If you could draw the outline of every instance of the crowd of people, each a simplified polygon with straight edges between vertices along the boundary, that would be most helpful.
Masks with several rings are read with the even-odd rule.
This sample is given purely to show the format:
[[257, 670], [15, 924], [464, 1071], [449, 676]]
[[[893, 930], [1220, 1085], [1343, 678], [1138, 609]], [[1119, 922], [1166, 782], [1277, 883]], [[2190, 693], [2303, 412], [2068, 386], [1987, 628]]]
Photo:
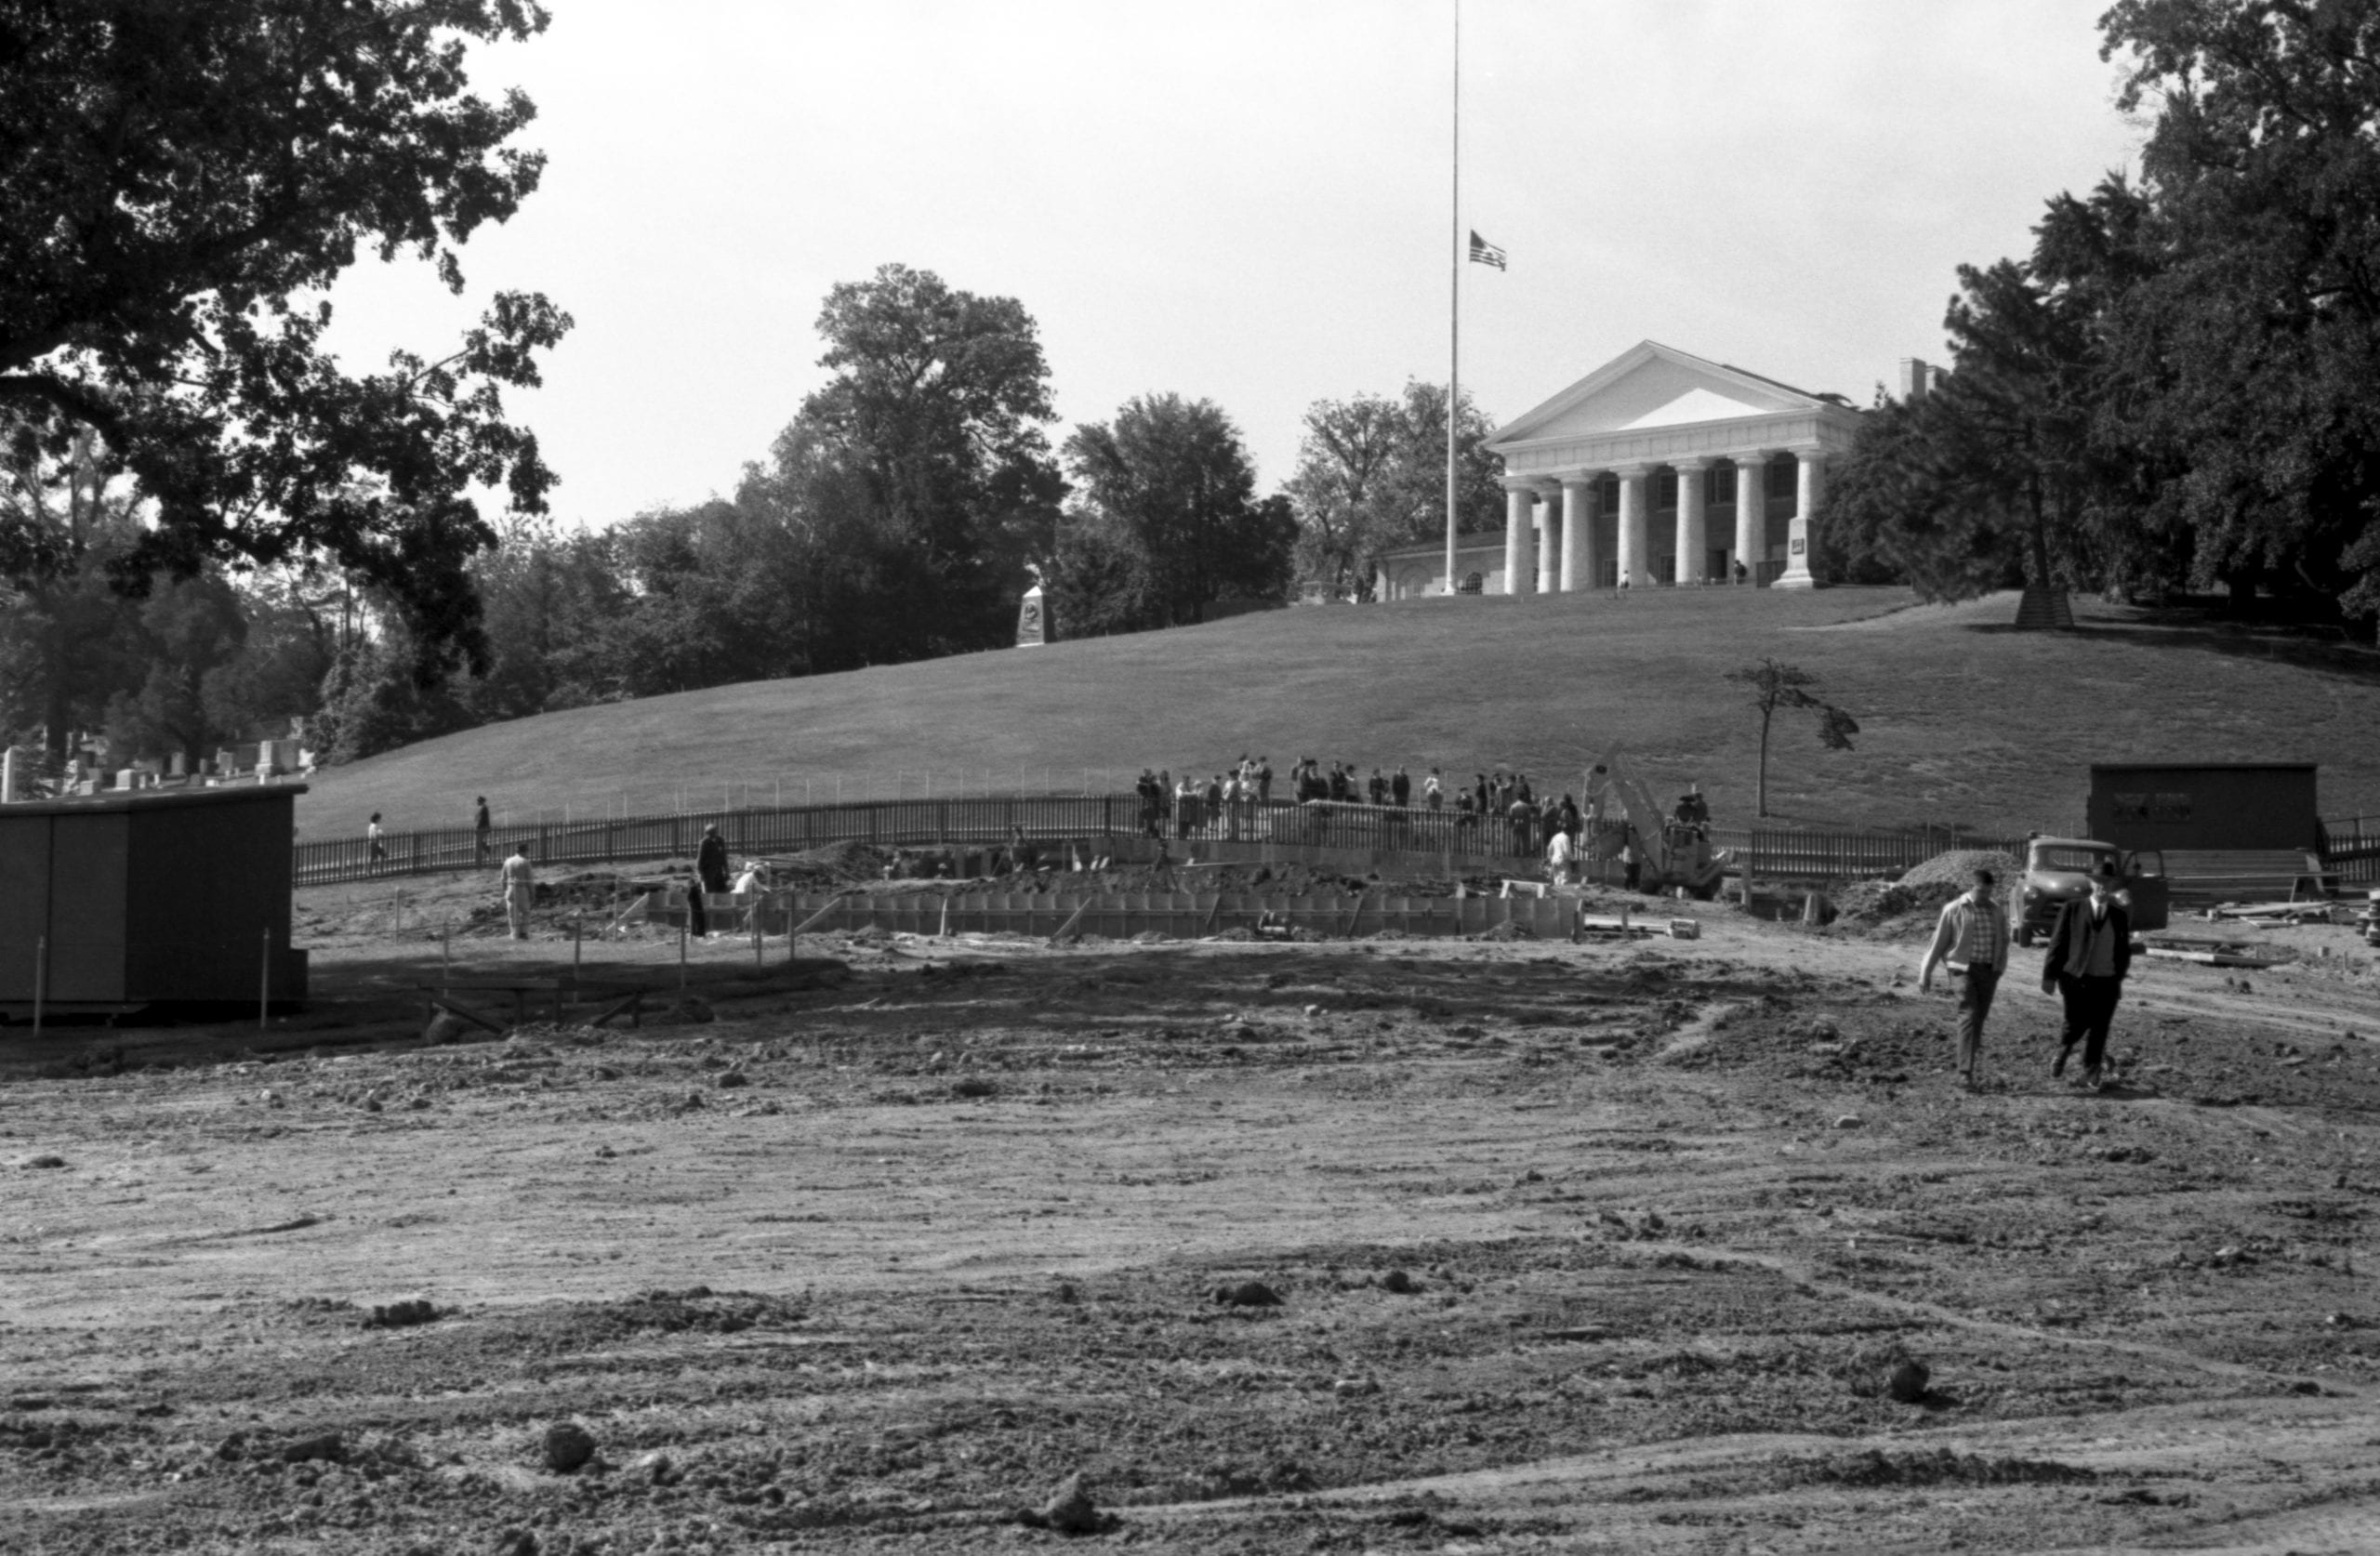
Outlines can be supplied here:
[[[1431, 766], [1417, 783], [1406, 765], [1370, 767], [1368, 776], [1359, 764], [1301, 757], [1279, 781], [1268, 756], [1242, 756], [1236, 763], [1204, 777], [1144, 768], [1136, 782], [1141, 831], [1150, 837], [1236, 839], [1252, 831], [1257, 812], [1280, 801], [1302, 805], [1370, 807], [1395, 812], [1450, 813], [1459, 828], [1505, 827], [1511, 851], [1525, 855], [1544, 854], [1550, 871], [1560, 880], [1587, 857], [1604, 822], [1600, 766], [1590, 771], [1587, 798], [1536, 785], [1523, 771], [1475, 771], [1470, 781], [1450, 780], [1441, 767]], [[1706, 831], [1711, 821], [1708, 803], [1695, 784], [1681, 797], [1671, 819]], [[1632, 888], [1636, 884], [1634, 849], [1624, 839], [1615, 842]]]

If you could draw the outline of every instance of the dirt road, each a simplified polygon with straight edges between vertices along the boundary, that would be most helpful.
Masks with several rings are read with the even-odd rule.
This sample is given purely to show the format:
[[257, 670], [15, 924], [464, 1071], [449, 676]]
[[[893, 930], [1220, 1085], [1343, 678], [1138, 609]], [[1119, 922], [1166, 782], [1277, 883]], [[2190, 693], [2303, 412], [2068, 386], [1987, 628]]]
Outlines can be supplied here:
[[[1980, 1097], [1948, 1075], [1950, 1004], [1911, 986], [1916, 948], [1701, 913], [1704, 938], [1608, 945], [1409, 942], [1132, 946], [833, 937], [756, 974], [734, 944], [701, 949], [689, 976], [704, 1002], [633, 1033], [536, 1023], [504, 1040], [424, 1048], [409, 1000], [442, 910], [342, 888], [308, 901], [324, 1009], [258, 1036], [227, 1025], [8, 1043], [0, 1119], [0, 1551], [577, 1551], [1000, 1549], [1064, 1541], [1040, 1510], [1078, 1471], [1106, 1542], [1176, 1550], [2366, 1550], [2380, 1545], [2372, 1217], [2380, 1207], [2380, 969], [2343, 928], [2288, 931], [2303, 960], [2250, 981], [2201, 967], [2145, 967], [2117, 1023], [2127, 1084], [2088, 1095], [2048, 1080], [2056, 1008], [2012, 977]], [[554, 966], [568, 945], [469, 942], [475, 968]], [[553, 1424], [583, 1426], [595, 1457], [565, 1473], [545, 1457]], [[613, 944], [599, 954], [658, 977], [671, 951]]]

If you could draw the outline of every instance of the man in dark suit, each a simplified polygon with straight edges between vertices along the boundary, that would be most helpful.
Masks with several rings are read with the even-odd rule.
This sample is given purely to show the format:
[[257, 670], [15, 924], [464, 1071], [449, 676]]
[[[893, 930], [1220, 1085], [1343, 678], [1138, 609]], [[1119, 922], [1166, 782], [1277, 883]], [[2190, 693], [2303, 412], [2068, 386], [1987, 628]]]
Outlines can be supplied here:
[[2048, 940], [2043, 973], [2043, 991], [2060, 995], [2064, 1009], [2063, 1044], [2051, 1074], [2061, 1076], [2076, 1042], [2083, 1043], [2082, 1084], [2099, 1085], [2109, 1033], [2131, 959], [2131, 933], [2128, 912], [2115, 895], [2120, 877], [2112, 859], [2093, 874], [2089, 897], [2069, 899], [2061, 908]]

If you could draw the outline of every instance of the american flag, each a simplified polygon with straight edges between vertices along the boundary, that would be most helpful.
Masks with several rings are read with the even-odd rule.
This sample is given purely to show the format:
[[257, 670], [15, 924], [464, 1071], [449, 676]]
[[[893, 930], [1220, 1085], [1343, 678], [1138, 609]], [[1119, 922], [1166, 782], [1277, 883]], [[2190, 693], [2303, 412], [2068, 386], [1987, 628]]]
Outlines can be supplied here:
[[1476, 231], [1470, 231], [1469, 257], [1472, 262], [1489, 265], [1501, 270], [1507, 269], [1506, 253], [1501, 248], [1485, 242]]

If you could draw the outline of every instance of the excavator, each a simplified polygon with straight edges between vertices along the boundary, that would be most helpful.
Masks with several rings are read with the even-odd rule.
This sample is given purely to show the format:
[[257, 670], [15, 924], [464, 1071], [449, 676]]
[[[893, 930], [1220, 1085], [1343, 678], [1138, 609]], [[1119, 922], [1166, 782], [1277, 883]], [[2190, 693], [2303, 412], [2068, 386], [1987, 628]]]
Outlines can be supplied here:
[[1588, 798], [1600, 801], [1600, 820], [1585, 849], [1588, 859], [1615, 861], [1631, 843], [1640, 863], [1639, 888], [1649, 893], [1665, 895], [1679, 890], [1699, 901], [1713, 898], [1732, 859], [1731, 851], [1712, 850], [1705, 826], [1682, 821], [1654, 801], [1650, 789], [1632, 772], [1615, 749], [1587, 775]]

